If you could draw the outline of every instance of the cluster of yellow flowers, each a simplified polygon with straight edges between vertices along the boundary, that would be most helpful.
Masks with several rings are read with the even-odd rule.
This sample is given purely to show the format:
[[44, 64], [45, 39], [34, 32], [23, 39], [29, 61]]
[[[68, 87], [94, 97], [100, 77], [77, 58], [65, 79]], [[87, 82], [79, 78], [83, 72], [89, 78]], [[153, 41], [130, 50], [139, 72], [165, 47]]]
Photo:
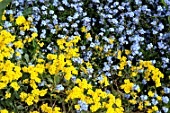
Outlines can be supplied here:
[[[124, 109], [123, 110], [121, 99], [119, 98], [117, 98], [111, 94], [107, 94], [106, 92], [101, 90], [102, 89], [97, 89], [93, 90], [93, 86], [91, 84], [87, 83], [87, 80], [85, 79], [79, 80], [81, 79], [77, 79], [76, 82], [78, 85], [79, 86], [75, 86], [72, 90], [69, 90], [66, 92], [68, 95], [65, 101], [68, 102], [70, 100], [79, 99], [85, 102], [89, 105], [90, 105], [90, 108], [91, 112], [95, 112], [100, 109], [107, 109], [107, 113], [111, 113], [109, 112], [116, 113], [123, 113]], [[80, 109], [80, 105], [79, 104], [75, 105], [75, 107], [78, 111]], [[104, 100], [108, 100], [108, 102], [102, 102], [103, 98]]]
[[20, 78], [22, 77], [21, 69], [20, 67], [13, 64], [13, 62], [12, 64], [10, 60], [7, 60], [5, 63], [1, 62], [0, 63], [0, 72], [3, 73], [1, 72], [5, 72], [5, 74], [3, 75], [1, 74], [0, 77], [0, 82], [1, 80], [0, 85], [0, 89], [5, 89], [3, 88], [7, 87], [8, 83], [10, 83], [10, 85], [13, 89], [14, 87], [14, 91], [15, 89], [17, 92], [20, 87], [16, 81]]
[[46, 103], [42, 105], [41, 104], [41, 108], [42, 112], [47, 113], [61, 113], [60, 110], [60, 108], [59, 107], [55, 107], [53, 108], [48, 106], [48, 103]]
[[8, 32], [6, 30], [2, 30], [1, 31], [2, 27], [0, 27], [0, 46], [1, 44], [0, 49], [0, 61], [3, 61], [5, 57], [7, 58], [11, 57], [11, 56], [14, 52], [14, 50], [12, 49], [13, 48], [8, 45], [15, 40], [15, 36], [13, 36]]
[[46, 67], [51, 75], [58, 74], [61, 70], [61, 72], [65, 73], [65, 76], [64, 76], [66, 80], [70, 80], [70, 79], [72, 75], [72, 74], [77, 75], [78, 73], [77, 69], [73, 66], [71, 59], [71, 58], [75, 57], [73, 58], [79, 57], [79, 49], [77, 48], [73, 48], [80, 39], [80, 37], [79, 36], [75, 36], [73, 40], [69, 41], [66, 41], [68, 37], [62, 39], [58, 39], [57, 42], [58, 45], [60, 50], [64, 50], [63, 52], [58, 55], [50, 54], [47, 55], [47, 59], [50, 60], [52, 60], [52, 63], [46, 63]]

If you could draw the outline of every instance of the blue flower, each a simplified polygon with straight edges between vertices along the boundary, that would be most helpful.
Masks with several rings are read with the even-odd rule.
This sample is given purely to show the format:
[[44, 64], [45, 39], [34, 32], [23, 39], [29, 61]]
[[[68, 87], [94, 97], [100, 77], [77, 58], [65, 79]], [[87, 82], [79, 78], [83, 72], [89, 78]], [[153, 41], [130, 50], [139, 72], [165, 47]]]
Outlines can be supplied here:
[[104, 79], [102, 75], [101, 75], [97, 77], [97, 80], [102, 81]]
[[110, 72], [106, 72], [105, 75], [109, 77], [110, 75], [111, 77], [111, 73]]
[[164, 29], [164, 25], [161, 23], [159, 23], [157, 30], [162, 31]]
[[134, 90], [138, 91], [139, 87], [140, 89], [139, 85], [134, 84], [133, 89]]
[[59, 11], [64, 11], [64, 7], [60, 6], [58, 8]]
[[147, 46], [146, 50], [149, 50], [153, 48], [153, 44], [151, 43], [149, 44], [147, 44]]
[[54, 12], [55, 11], [51, 10], [50, 9], [49, 14], [53, 15], [51, 14], [54, 14]]
[[41, 87], [45, 85], [46, 81], [44, 79], [42, 82], [37, 85], [40, 87]]
[[160, 49], [164, 48], [164, 44], [162, 42], [161, 40], [161, 42], [157, 42], [158, 46], [159, 50]]
[[141, 5], [142, 3], [142, 1], [140, 0], [135, 0], [135, 4], [137, 5]]
[[46, 10], [47, 8], [47, 7], [43, 5], [42, 7], [41, 5], [41, 10]]
[[167, 104], [168, 104], [169, 100], [170, 99], [166, 96], [162, 96], [162, 101]]
[[75, 77], [77, 76], [72, 75], [71, 79], [75, 82], [77, 78]]
[[157, 11], [159, 12], [163, 11], [163, 10], [162, 6], [158, 5], [160, 6], [157, 6]]
[[155, 99], [153, 99], [151, 100], [153, 105], [157, 105], [158, 103], [159, 102]]
[[124, 97], [128, 99], [130, 98], [130, 94], [124, 94]]
[[64, 88], [62, 84], [60, 84], [56, 86], [56, 90], [62, 91], [63, 89], [64, 91]]
[[86, 102], [79, 100], [78, 103], [80, 106], [80, 111], [84, 110], [85, 111], [89, 110], [88, 109], [88, 104], [87, 106]]
[[164, 90], [165, 94], [169, 94], [170, 92], [170, 88], [166, 87], [164, 87]]
[[148, 96], [146, 95], [141, 95], [140, 97], [142, 101], [144, 101], [148, 99]]
[[49, 31], [53, 34], [57, 33], [56, 32], [56, 29], [52, 29]]
[[44, 3], [44, 0], [39, 0], [40, 3]]
[[165, 107], [162, 107], [162, 110], [166, 113], [169, 111], [169, 108]]

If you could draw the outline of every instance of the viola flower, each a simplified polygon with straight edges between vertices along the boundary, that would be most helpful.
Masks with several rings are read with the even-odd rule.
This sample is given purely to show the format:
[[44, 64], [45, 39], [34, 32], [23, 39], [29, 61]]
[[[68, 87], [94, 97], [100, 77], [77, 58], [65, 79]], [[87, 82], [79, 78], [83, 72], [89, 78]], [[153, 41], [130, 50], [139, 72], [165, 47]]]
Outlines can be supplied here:
[[122, 90], [123, 88], [125, 92], [126, 93], [130, 93], [130, 90], [132, 90], [133, 84], [134, 83], [131, 83], [129, 79], [125, 79], [124, 82], [124, 84], [120, 86]]

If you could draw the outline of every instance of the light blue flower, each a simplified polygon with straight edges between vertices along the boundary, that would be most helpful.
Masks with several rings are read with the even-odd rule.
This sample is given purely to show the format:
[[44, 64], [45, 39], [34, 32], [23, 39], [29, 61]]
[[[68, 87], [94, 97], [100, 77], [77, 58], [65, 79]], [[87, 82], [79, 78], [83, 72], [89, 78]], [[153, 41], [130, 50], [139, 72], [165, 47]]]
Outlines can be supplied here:
[[109, 77], [111, 76], [111, 73], [110, 72], [106, 72], [105, 75]]
[[44, 4], [42, 7], [41, 5], [41, 10], [46, 10], [47, 8]]
[[86, 102], [79, 100], [78, 103], [80, 106], [80, 111], [84, 110], [85, 111], [89, 110], [88, 109], [88, 104], [87, 106]]
[[60, 90], [60, 91], [64, 90], [64, 88], [62, 84], [60, 84], [56, 86], [56, 90]]
[[168, 104], [169, 100], [170, 99], [166, 96], [162, 96], [162, 101], [167, 104]]
[[155, 99], [150, 100], [153, 102], [150, 102], [154, 105], [157, 105], [158, 103], [159, 102]]
[[51, 10], [50, 9], [49, 14], [53, 15], [55, 13], [53, 12], [55, 11]]
[[145, 49], [149, 50], [153, 48], [153, 44], [152, 43], [148, 43], [150, 44], [147, 44], [147, 48]]
[[162, 88], [164, 89], [165, 94], [169, 94], [170, 92], [170, 88], [166, 87]]
[[45, 85], [46, 81], [44, 79], [42, 82], [37, 85], [40, 87], [41, 87]]
[[60, 6], [58, 8], [59, 11], [64, 11], [64, 7]]
[[130, 94], [124, 94], [124, 97], [128, 99], [130, 98]]
[[142, 101], [144, 101], [148, 99], [148, 96], [146, 95], [141, 95], [140, 97]]
[[57, 33], [56, 32], [56, 29], [52, 29], [49, 31], [53, 34]]
[[139, 87], [140, 89], [139, 85], [134, 84], [132, 89], [138, 91]]
[[169, 108], [165, 107], [162, 107], [162, 110], [166, 113], [169, 111]]
[[104, 79], [102, 75], [101, 75], [97, 77], [97, 80], [102, 81]]

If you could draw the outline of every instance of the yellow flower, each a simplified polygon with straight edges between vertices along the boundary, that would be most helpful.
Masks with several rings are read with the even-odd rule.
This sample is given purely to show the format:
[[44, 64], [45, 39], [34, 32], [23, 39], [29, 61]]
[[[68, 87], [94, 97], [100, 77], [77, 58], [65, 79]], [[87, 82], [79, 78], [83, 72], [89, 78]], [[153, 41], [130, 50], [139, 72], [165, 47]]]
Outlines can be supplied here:
[[133, 77], [135, 77], [137, 74], [137, 72], [132, 72], [131, 75]]
[[154, 112], [153, 109], [149, 109], [148, 108], [147, 113], [153, 113]]
[[57, 55], [52, 54], [48, 54], [47, 57], [48, 60], [52, 60], [57, 59]]
[[18, 16], [17, 20], [16, 18], [16, 23], [17, 25], [21, 25], [25, 23], [26, 21], [25, 17], [23, 16]]
[[0, 113], [7, 113], [9, 112], [5, 109], [1, 110], [0, 109]]
[[32, 37], [35, 38], [39, 35], [38, 34], [34, 32], [33, 34], [32, 32]]
[[121, 99], [117, 98], [115, 101], [115, 105], [116, 103], [117, 107], [121, 107], [121, 103], [122, 105]]
[[153, 106], [152, 109], [154, 111], [158, 111], [158, 107], [157, 106]]
[[124, 89], [125, 93], [130, 93], [130, 89], [131, 91], [134, 84], [130, 82], [130, 80], [129, 79], [125, 79], [124, 82], [126, 84], [121, 85], [120, 88], [123, 89]]
[[76, 105], [74, 106], [76, 110], [79, 110], [80, 109], [80, 105]]
[[125, 54], [128, 55], [130, 54], [130, 50], [125, 50]]
[[27, 104], [29, 106], [33, 104], [34, 99], [33, 95], [29, 95], [27, 99], [25, 101]]
[[23, 44], [21, 40], [20, 40], [18, 41], [17, 41], [13, 43], [16, 48], [23, 48]]
[[19, 56], [22, 55], [18, 52], [17, 51], [15, 55], [17, 56]]
[[60, 107], [55, 107], [53, 113], [62, 113], [60, 111]]
[[2, 89], [6, 87], [8, 85], [5, 83], [0, 82], [0, 89]]
[[6, 99], [11, 97], [11, 93], [9, 93], [7, 92], [5, 96], [5, 100]]
[[158, 96], [156, 97], [158, 101], [161, 101], [162, 99], [162, 97], [160, 96]]
[[5, 15], [2, 15], [2, 20], [6, 20], [6, 19]]
[[118, 76], [122, 76], [122, 71], [119, 71], [118, 74]]
[[20, 87], [17, 82], [13, 82], [9, 85], [14, 88], [14, 90], [18, 91], [18, 90]]
[[81, 28], [81, 32], [87, 32], [87, 30], [85, 26], [84, 26]]
[[43, 89], [45, 90], [41, 90], [39, 93], [40, 96], [44, 96], [47, 92], [48, 89]]
[[37, 111], [36, 111], [32, 111], [29, 113], [41, 113]]
[[148, 94], [148, 96], [153, 97], [154, 95], [155, 94], [151, 91], [149, 91]]
[[146, 103], [143, 105], [147, 106], [150, 105], [150, 102], [148, 101], [143, 101]]
[[21, 101], [24, 101], [27, 97], [27, 93], [23, 92], [21, 92], [20, 95]]
[[46, 104], [41, 105], [41, 109], [43, 112], [47, 112], [46, 111], [48, 107], [48, 103], [44, 103]]
[[143, 108], [143, 104], [144, 103], [140, 102], [139, 103], [138, 109], [141, 111]]
[[44, 45], [43, 41], [42, 43], [38, 42], [39, 46], [41, 47], [45, 46]]
[[136, 104], [137, 103], [136, 100], [130, 100], [128, 101], [132, 104]]
[[89, 33], [88, 32], [85, 36], [87, 40], [88, 39], [91, 38], [91, 34]]
[[29, 82], [29, 80], [27, 79], [25, 79], [21, 82], [24, 84], [28, 84]]

